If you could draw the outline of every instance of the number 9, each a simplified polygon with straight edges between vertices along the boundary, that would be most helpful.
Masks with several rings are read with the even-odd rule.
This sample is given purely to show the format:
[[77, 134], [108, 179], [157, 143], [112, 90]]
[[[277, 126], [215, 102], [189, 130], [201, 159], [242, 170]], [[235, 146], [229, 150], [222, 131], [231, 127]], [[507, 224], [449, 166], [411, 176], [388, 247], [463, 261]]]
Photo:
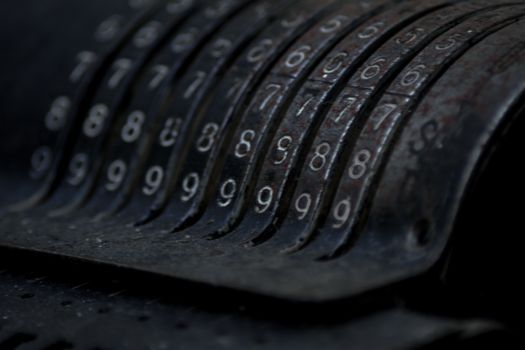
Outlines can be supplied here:
[[295, 203], [295, 210], [300, 214], [299, 216], [299, 220], [303, 220], [307, 215], [311, 207], [312, 203], [312, 198], [310, 194], [306, 193], [305, 193], [300, 196], [297, 199]]
[[81, 184], [87, 174], [87, 170], [89, 161], [87, 154], [81, 153], [74, 156], [71, 161], [69, 165], [69, 170], [71, 175], [67, 179], [68, 183], [73, 186], [77, 186]]
[[182, 188], [185, 193], [180, 197], [183, 202], [187, 202], [193, 198], [196, 194], [198, 190], [200, 183], [200, 179], [198, 174], [196, 173], [190, 173], [183, 181]]
[[220, 195], [221, 197], [218, 201], [218, 205], [223, 208], [228, 206], [232, 203], [233, 199], [234, 198], [237, 191], [237, 184], [234, 179], [230, 179], [226, 181], [225, 181], [221, 187], [220, 191]]
[[127, 166], [125, 162], [121, 160], [115, 160], [109, 165], [107, 173], [108, 182], [105, 187], [108, 191], [112, 192], [118, 189], [122, 183], [125, 177], [127, 170]]
[[332, 227], [336, 229], [343, 227], [350, 217], [350, 216], [352, 209], [351, 199], [347, 198], [337, 204], [333, 211], [333, 217], [336, 221], [336, 222]]
[[263, 188], [258, 192], [257, 200], [257, 204], [255, 208], [256, 213], [261, 214], [267, 211], [269, 208], [273, 200], [274, 193], [272, 188], [268, 186], [267, 186]]
[[145, 185], [143, 188], [143, 193], [147, 196], [151, 196], [155, 194], [159, 189], [162, 184], [164, 177], [164, 172], [162, 167], [158, 166], [152, 166], [148, 171], [145, 176]]

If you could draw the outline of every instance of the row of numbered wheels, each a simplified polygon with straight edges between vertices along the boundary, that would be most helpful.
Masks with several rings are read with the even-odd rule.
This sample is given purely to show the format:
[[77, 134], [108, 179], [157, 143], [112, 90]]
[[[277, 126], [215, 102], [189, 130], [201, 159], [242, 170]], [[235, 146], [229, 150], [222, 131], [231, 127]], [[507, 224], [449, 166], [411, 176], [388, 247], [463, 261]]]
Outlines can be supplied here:
[[[101, 22], [93, 34], [93, 42], [75, 56], [60, 83], [64, 91], [49, 103], [49, 110], [43, 114], [37, 147], [28, 159], [27, 177], [34, 194], [12, 206], [12, 210], [36, 209], [54, 217], [90, 217], [108, 225], [135, 224], [148, 229], [232, 244], [329, 259], [347, 251], [363, 231], [371, 203], [389, 175], [387, 164], [401, 134], [418, 112], [436, 83], [480, 42], [521, 19], [525, 3], [484, 0], [462, 1], [370, 1], [173, 0], [133, 6]], [[432, 136], [432, 124], [426, 125], [421, 143], [412, 145], [413, 153], [424, 148], [422, 142]], [[460, 68], [475, 75], [481, 67], [472, 65]]]

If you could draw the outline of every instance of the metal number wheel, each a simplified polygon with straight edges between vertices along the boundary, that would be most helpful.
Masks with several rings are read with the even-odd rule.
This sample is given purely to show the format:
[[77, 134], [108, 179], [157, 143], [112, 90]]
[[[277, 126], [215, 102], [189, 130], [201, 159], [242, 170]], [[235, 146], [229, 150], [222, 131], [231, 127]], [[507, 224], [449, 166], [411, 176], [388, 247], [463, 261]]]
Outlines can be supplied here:
[[[96, 266], [111, 276], [120, 268], [144, 279], [161, 276], [171, 283], [190, 283], [294, 303], [333, 305], [383, 299], [393, 289], [421, 308], [434, 309], [417, 293], [429, 293], [455, 305], [477, 289], [487, 293], [464, 304], [510, 310], [522, 289], [515, 284], [520, 266], [517, 235], [505, 234], [519, 225], [520, 191], [523, 187], [519, 162], [525, 105], [525, 2], [507, 0], [288, 0], [171, 0], [92, 2], [53, 0], [43, 5], [35, 0], [8, 1], [0, 6], [8, 17], [1, 25], [0, 92], [0, 253], [6, 251], [2, 266], [21, 259], [31, 271], [44, 261], [51, 266], [64, 257], [88, 271]], [[380, 324], [395, 319], [417, 322], [419, 315], [393, 312], [373, 322]], [[502, 293], [491, 280], [514, 291], [508, 301], [501, 301]], [[413, 347], [401, 326], [400, 345]], [[443, 324], [426, 319], [428, 326], [440, 330]], [[494, 265], [485, 263], [485, 253], [494, 257]], [[475, 272], [478, 263], [491, 274]]]

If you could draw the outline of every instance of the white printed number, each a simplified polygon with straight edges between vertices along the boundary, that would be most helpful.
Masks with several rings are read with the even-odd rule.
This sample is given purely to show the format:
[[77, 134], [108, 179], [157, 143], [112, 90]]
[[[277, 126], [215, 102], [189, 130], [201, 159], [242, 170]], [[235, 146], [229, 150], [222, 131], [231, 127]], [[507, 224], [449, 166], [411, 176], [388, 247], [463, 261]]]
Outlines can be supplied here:
[[401, 81], [401, 85], [405, 87], [408, 87], [415, 84], [416, 83], [422, 78], [422, 71], [428, 68], [424, 65], [417, 65], [409, 71], [404, 75]]
[[167, 66], [163, 65], [157, 65], [152, 68], [153, 76], [153, 77], [148, 85], [149, 90], [153, 90], [159, 87], [161, 83], [165, 80], [169, 73], [169, 69]]
[[273, 200], [274, 192], [272, 188], [268, 186], [266, 186], [259, 191], [257, 197], [257, 203], [255, 207], [255, 212], [259, 214], [261, 214], [267, 211], [270, 207]]
[[171, 43], [171, 48], [174, 53], [181, 53], [190, 47], [195, 41], [195, 33], [192, 31], [190, 31], [185, 33], [181, 33], [176, 36]]
[[200, 183], [200, 179], [198, 174], [196, 173], [192, 173], [185, 177], [183, 181], [182, 188], [184, 193], [181, 197], [182, 202], [187, 202], [191, 200], [197, 193]]
[[399, 45], [405, 45], [410, 43], [417, 39], [421, 33], [423, 33], [426, 31], [422, 28], [419, 28], [419, 27], [412, 30], [403, 35], [403, 37], [400, 37], [396, 39], [396, 43]]
[[120, 30], [122, 26], [123, 18], [120, 16], [116, 15], [109, 18], [100, 24], [97, 29], [95, 33], [95, 38], [100, 41], [105, 42], [112, 40], [117, 35]]
[[332, 33], [340, 29], [342, 26], [344, 22], [348, 21], [348, 17], [341, 15], [339, 15], [330, 20], [320, 28], [320, 32], [324, 34], [327, 34]]
[[51, 131], [57, 131], [63, 128], [65, 124], [67, 117], [69, 111], [71, 106], [71, 100], [65, 96], [61, 96], [56, 99], [53, 102], [50, 109], [46, 115], [45, 120], [45, 124], [47, 128]]
[[352, 208], [352, 206], [350, 198], [346, 198], [340, 202], [336, 205], [333, 211], [333, 218], [334, 218], [336, 222], [332, 227], [336, 229], [343, 227], [350, 217]]
[[77, 57], [78, 64], [76, 66], [72, 71], [69, 77], [70, 81], [74, 83], [78, 82], [84, 75], [88, 70], [92, 64], [96, 61], [97, 57], [93, 52], [83, 51], [78, 54]]
[[345, 60], [349, 55], [348, 53], [344, 52], [340, 52], [334, 55], [335, 56], [330, 57], [323, 69], [324, 76], [325, 78], [330, 74], [332, 74], [340, 70], [343, 66]]
[[269, 83], [264, 89], [265, 91], [269, 91], [269, 92], [265, 99], [264, 99], [259, 107], [260, 112], [264, 111], [269, 104], [269, 103], [277, 93], [281, 90], [282, 86], [278, 84]]
[[201, 135], [197, 141], [197, 150], [202, 153], [205, 153], [211, 150], [216, 141], [216, 138], [219, 131], [219, 126], [214, 123], [209, 123], [204, 127]]
[[381, 70], [381, 65], [388, 61], [387, 60], [383, 58], [378, 58], [370, 62], [370, 63], [363, 71], [361, 75], [361, 79], [364, 80], [368, 80], [372, 79], [376, 77], [380, 74]]
[[232, 46], [233, 45], [231, 41], [227, 39], [223, 38], [220, 38], [215, 41], [213, 45], [213, 49], [210, 51], [210, 55], [215, 58], [220, 58], [225, 56], [228, 52], [228, 51]]
[[295, 209], [299, 214], [298, 218], [300, 219], [298, 220], [303, 220], [307, 215], [310, 210], [312, 203], [312, 198], [310, 194], [306, 193], [304, 193], [298, 197], [295, 203]]
[[125, 162], [121, 160], [114, 160], [109, 166], [107, 172], [107, 177], [108, 181], [106, 184], [105, 188], [110, 192], [116, 191], [121, 185], [126, 175], [127, 171], [127, 166]]
[[164, 172], [162, 167], [158, 166], [153, 166], [146, 173], [144, 182], [145, 184], [142, 189], [144, 194], [147, 196], [151, 196], [155, 194], [159, 189], [162, 184], [164, 177]]
[[328, 155], [329, 155], [331, 151], [331, 145], [325, 142], [320, 144], [316, 147], [314, 155], [310, 163], [310, 169], [315, 172], [317, 172], [323, 169], [326, 164]]
[[435, 49], [439, 51], [443, 51], [448, 50], [455, 46], [463, 36], [459, 33], [454, 33], [456, 34], [453, 34], [445, 40], [437, 44], [436, 43]]
[[353, 97], [345, 97], [344, 99], [345, 105], [342, 111], [339, 113], [337, 115], [334, 119], [335, 122], [338, 123], [344, 118], [348, 116], [350, 116], [350, 109], [356, 104], [357, 100], [357, 98]]
[[114, 73], [109, 80], [108, 83], [109, 88], [114, 89], [118, 87], [124, 78], [132, 68], [132, 61], [125, 58], [116, 60], [113, 66]]
[[286, 18], [282, 20], [281, 21], [281, 26], [285, 28], [294, 28], [300, 25], [305, 19], [303, 15], [301, 14], [293, 14]]
[[103, 104], [97, 104], [92, 107], [89, 112], [88, 116], [84, 122], [83, 127], [84, 134], [88, 137], [93, 138], [97, 137], [102, 131], [104, 126], [105, 122], [109, 115], [109, 110], [107, 106]]
[[250, 63], [257, 63], [262, 61], [266, 56], [273, 45], [273, 41], [270, 39], [263, 39], [262, 41], [255, 46], [248, 52], [247, 57], [247, 61]]
[[232, 202], [236, 194], [237, 190], [237, 183], [232, 179], [227, 179], [229, 180], [225, 181], [221, 187], [220, 192], [220, 197], [218, 200], [218, 205], [221, 207], [228, 207]]
[[159, 31], [161, 27], [161, 23], [156, 21], [152, 21], [140, 29], [135, 35], [134, 39], [134, 43], [137, 48], [144, 48], [149, 46], [153, 44], [153, 43], [157, 38], [159, 34]]
[[69, 170], [70, 174], [67, 178], [68, 183], [73, 186], [77, 186], [81, 184], [85, 178], [87, 174], [89, 159], [86, 154], [81, 153], [74, 156], [71, 161], [69, 165]]
[[52, 162], [53, 156], [52, 151], [48, 146], [44, 146], [37, 148], [34, 152], [31, 157], [31, 170], [30, 174], [31, 178], [36, 179], [41, 178], [50, 167]]
[[188, 87], [183, 95], [185, 99], [191, 99], [194, 94], [200, 87], [204, 82], [207, 76], [206, 72], [201, 71], [197, 71], [195, 75], [195, 79]]
[[363, 29], [357, 36], [361, 39], [367, 39], [372, 37], [377, 34], [384, 25], [384, 23], [382, 22], [377, 22]]
[[173, 146], [175, 142], [178, 135], [180, 126], [182, 122], [182, 119], [168, 118], [159, 136], [159, 142], [162, 147], [169, 147]]
[[283, 164], [287, 159], [289, 154], [289, 149], [293, 142], [293, 141], [292, 137], [288, 136], [282, 136], [284, 137], [280, 138], [277, 144], [277, 153], [276, 151], [277, 156], [275, 160], [274, 159], [274, 164], [277, 165]]
[[383, 124], [390, 117], [391, 117], [398, 107], [396, 104], [387, 104], [389, 103], [378, 106], [372, 117], [375, 121], [374, 126], [374, 131], [376, 131], [380, 129]]
[[358, 152], [352, 162], [352, 164], [349, 169], [349, 174], [350, 178], [354, 180], [358, 180], [362, 178], [366, 173], [368, 169], [369, 164], [372, 159], [372, 155], [370, 151], [366, 150], [362, 150]]
[[308, 45], [303, 45], [297, 49], [290, 54], [287, 58], [287, 59], [285, 63], [286, 67], [291, 68], [295, 68], [302, 64], [307, 58], [309, 53], [312, 51], [312, 47]]
[[141, 111], [134, 111], [128, 116], [127, 121], [123, 128], [122, 127], [121, 136], [124, 142], [128, 143], [132, 143], [136, 141], [140, 136], [142, 132], [142, 128], [144, 123], [146, 119], [146, 115]]

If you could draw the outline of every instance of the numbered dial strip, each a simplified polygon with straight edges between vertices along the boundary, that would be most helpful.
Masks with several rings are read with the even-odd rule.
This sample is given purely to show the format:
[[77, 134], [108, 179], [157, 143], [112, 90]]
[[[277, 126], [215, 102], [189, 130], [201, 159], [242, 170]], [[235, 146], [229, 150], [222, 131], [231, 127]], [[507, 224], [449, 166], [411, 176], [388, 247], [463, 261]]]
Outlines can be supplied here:
[[[233, 139], [240, 142], [230, 144], [226, 153], [225, 165], [220, 176], [212, 176], [222, 179], [217, 187], [208, 189], [215, 191], [209, 203], [216, 205], [224, 200], [220, 192], [224, 193], [224, 183], [230, 183], [237, 188], [236, 203], [242, 203], [242, 197], [245, 193], [250, 191], [250, 182], [257, 160], [257, 156], [264, 153], [266, 139], [281, 119], [282, 113], [314, 65], [324, 53], [330, 49], [344, 32], [345, 26], [341, 26], [340, 30], [327, 30], [328, 26], [333, 24], [336, 13], [340, 14], [340, 8], [323, 18], [286, 51], [262, 83], [238, 124]], [[230, 212], [226, 218], [227, 224], [226, 229], [240, 217], [241, 205], [236, 204], [229, 208], [223, 207]], [[174, 200], [178, 201], [177, 210], [187, 211], [188, 205], [184, 205], [184, 198], [175, 196]], [[313, 47], [315, 42], [319, 48], [308, 53], [303, 49], [308, 46]], [[246, 153], [246, 138], [250, 138], [250, 152]], [[184, 181], [178, 187], [184, 189]]]
[[[338, 94], [338, 87], [324, 83], [308, 81], [304, 86], [276, 133], [273, 140], [270, 152], [266, 157], [259, 175], [256, 188], [256, 195], [249, 207], [248, 213], [238, 231], [242, 233], [242, 240], [249, 240], [256, 245], [264, 242], [276, 234], [288, 208], [290, 192], [293, 187], [289, 180], [297, 177], [298, 163], [302, 163], [311, 140], [318, 131], [324, 112], [324, 105], [329, 105], [332, 101], [334, 95]], [[388, 39], [399, 30], [425, 13], [440, 6], [441, 2], [426, 2], [419, 6], [410, 6], [410, 3], [396, 7], [370, 19], [359, 27], [348, 39], [347, 45], [358, 44], [362, 51], [354, 50], [355, 57], [354, 64], [349, 65], [347, 75], [359, 67], [358, 63], [363, 61], [370, 62], [375, 62], [377, 53], [385, 50], [376, 51], [375, 48]], [[363, 39], [363, 35], [373, 23], [390, 23], [381, 34]], [[326, 147], [322, 146], [315, 150], [321, 158], [326, 151]], [[327, 62], [323, 62], [312, 78], [321, 71], [325, 70]], [[382, 84], [379, 80], [374, 87], [378, 90]], [[305, 206], [310, 198], [303, 198]], [[396, 52], [391, 57], [398, 57]], [[363, 75], [359, 70], [356, 75]], [[408, 51], [411, 47], [403, 47]], [[369, 58], [371, 52], [375, 53]]]
[[[231, 133], [227, 128], [233, 127], [239, 122], [229, 119], [234, 118], [238, 119], [242, 106], [252, 93], [254, 84], [266, 73], [270, 65], [282, 52], [290, 42], [304, 31], [320, 13], [325, 12], [317, 1], [302, 1], [299, 11], [294, 9], [284, 16], [280, 15], [277, 20], [258, 35], [244, 50], [222, 79], [218, 80], [219, 86], [215, 89], [216, 93], [212, 96], [211, 101], [203, 113], [203, 117], [191, 126], [194, 131], [202, 134], [188, 141], [181, 139], [173, 154], [176, 158], [180, 156], [180, 146], [187, 144], [191, 147], [189, 151], [191, 155], [180, 159], [186, 163], [176, 167], [180, 174], [184, 174], [179, 183], [175, 182], [179, 187], [175, 188], [176, 194], [172, 195], [172, 190], [168, 187], [157, 199], [157, 208], [162, 206], [171, 194], [170, 207], [164, 211], [164, 215], [152, 223], [157, 230], [160, 226], [165, 230], [172, 229], [177, 222], [174, 217], [181, 210], [175, 211], [172, 206], [182, 204], [191, 212], [191, 205], [201, 199], [206, 188], [206, 184], [203, 180], [202, 171], [210, 171], [208, 166], [216, 166], [221, 161], [217, 152], [221, 148], [215, 142], [226, 142], [230, 138], [222, 135], [226, 132]], [[178, 216], [178, 222], [188, 217], [188, 213]], [[195, 172], [200, 164], [204, 169], [200, 172]], [[207, 152], [213, 153], [213, 157], [208, 157]], [[178, 179], [175, 174], [169, 178]], [[216, 113], [222, 110], [226, 113]]]
[[[317, 1], [308, 0], [297, 4], [297, 9], [293, 8], [284, 15], [280, 16], [263, 31], [240, 55], [238, 59], [228, 71], [225, 77], [219, 82], [219, 86], [197, 128], [204, 131], [207, 125], [218, 125], [219, 127], [212, 146], [204, 149], [199, 142], [194, 143], [190, 150], [182, 169], [192, 169], [184, 172], [188, 174], [197, 174], [200, 183], [207, 183], [213, 180], [212, 175], [222, 162], [221, 156], [230, 139], [245, 104], [252, 98], [255, 88], [260, 82], [260, 80], [283, 53], [285, 49], [326, 11], [326, 7], [320, 7]], [[198, 186], [192, 206], [187, 215], [188, 221], [201, 210], [200, 206], [206, 203], [200, 199], [205, 195], [204, 186]], [[222, 218], [207, 210], [206, 215], [200, 222], [210, 223], [212, 219], [205, 218], [210, 216], [217, 219]], [[202, 229], [197, 224], [188, 228], [202, 233]], [[176, 225], [167, 219], [165, 226], [171, 229]], [[215, 113], [224, 110], [222, 114]]]
[[93, 90], [97, 83], [100, 74], [107, 66], [123, 41], [144, 21], [150, 11], [148, 5], [154, 1], [139, 3], [122, 1], [122, 5], [117, 13], [110, 14], [92, 31], [91, 40], [84, 43], [82, 47], [71, 61], [71, 65], [64, 69], [67, 74], [63, 76], [56, 76], [52, 86], [60, 86], [61, 92], [56, 92], [56, 97], [50, 101], [48, 110], [43, 113], [43, 127], [38, 135], [38, 145], [30, 157], [29, 163], [30, 165], [28, 186], [34, 188], [32, 196], [19, 203], [13, 205], [11, 209], [15, 211], [24, 210], [41, 202], [49, 193], [57, 176], [63, 155], [61, 151], [67, 142], [68, 136], [72, 134], [75, 122], [75, 115], [81, 107], [87, 95]]
[[[162, 5], [161, 10], [140, 29], [136, 32], [133, 38], [114, 62], [110, 71], [99, 88], [88, 112], [82, 119], [81, 131], [75, 145], [73, 155], [69, 163], [69, 168], [59, 192], [59, 201], [66, 201], [66, 204], [53, 211], [52, 214], [59, 215], [67, 213], [81, 206], [90, 195], [98, 177], [105, 155], [104, 151], [113, 134], [117, 132], [114, 128], [118, 122], [120, 110], [129, 97], [131, 88], [147, 63], [157, 51], [158, 47], [170, 36], [174, 18], [171, 7]], [[112, 179], [115, 184], [117, 177], [122, 175], [125, 169], [123, 163], [119, 163], [112, 170]], [[176, 12], [175, 21], [181, 20]], [[148, 33], [144, 42], [143, 33]], [[219, 11], [223, 11], [221, 6]]]
[[[371, 197], [372, 186], [378, 179], [378, 170], [398, 128], [414, 109], [416, 103], [434, 80], [452, 61], [457, 59], [472, 45], [485, 36], [502, 22], [517, 15], [516, 11], [523, 11], [522, 7], [504, 7], [481, 15], [477, 15], [445, 33], [430, 44], [399, 74], [389, 90], [378, 103], [376, 108], [371, 112], [350, 155], [348, 162], [336, 191], [328, 219], [320, 231], [319, 239], [310, 247], [320, 257], [330, 257], [337, 256], [356, 238], [355, 227], [362, 219], [363, 207]], [[406, 94], [398, 94], [396, 87], [402, 87]], [[418, 78], [412, 78], [417, 70]]]
[[[153, 58], [145, 66], [134, 84], [133, 94], [129, 101], [116, 118], [112, 139], [106, 149], [107, 158], [104, 163], [101, 174], [96, 185], [94, 194], [87, 207], [87, 215], [94, 215], [98, 217], [107, 216], [115, 211], [115, 198], [132, 172], [134, 162], [138, 162], [143, 156], [140, 150], [141, 143], [155, 123], [154, 112], [158, 105], [162, 104], [172, 72], [178, 70], [180, 53], [172, 48], [173, 44], [172, 38], [175, 34], [170, 34], [165, 42]], [[174, 16], [172, 32], [178, 32], [193, 14], [198, 11], [200, 3], [194, 0], [180, 0], [165, 3], [165, 11], [179, 17], [178, 21]]]
[[[349, 6], [337, 10], [338, 15], [334, 15], [320, 27], [318, 25], [311, 30], [299, 41], [301, 45], [295, 44], [292, 53], [287, 56], [282, 70], [280, 74], [295, 78], [299, 78], [298, 72], [304, 69], [305, 62], [319, 54], [313, 50], [310, 43], [315, 42], [319, 43], [317, 50], [320, 50], [338, 37], [344, 35], [344, 30], [351, 22], [351, 18], [343, 14], [355, 12], [357, 6]], [[178, 213], [183, 212], [187, 213], [179, 218], [175, 225], [175, 230], [180, 230], [188, 225], [191, 219], [199, 215], [204, 203], [203, 196], [208, 183], [200, 181], [203, 188], [194, 195], [191, 193], [189, 183], [198, 183], [202, 178], [198, 172], [190, 171], [193, 167], [194, 158], [188, 158], [184, 169], [189, 169], [185, 176], [179, 181], [178, 188], [178, 192], [176, 187], [175, 199], [169, 208], [169, 214], [174, 212]], [[208, 152], [203, 145], [212, 135], [214, 140], [219, 130], [218, 125], [208, 124], [203, 126], [203, 134], [196, 141], [195, 149], [202, 153]], [[231, 198], [225, 200], [233, 200], [233, 194], [231, 190], [237, 187], [237, 183], [234, 183], [231, 178], [225, 183], [221, 184], [221, 194]], [[224, 200], [216, 201], [211, 200], [211, 205], [216, 204], [227, 210], [229, 205], [225, 205]], [[245, 134], [255, 130], [244, 130], [245, 136], [250, 136]], [[177, 195], [181, 199], [177, 202]], [[182, 192], [188, 192], [187, 196]], [[198, 193], [201, 197], [196, 197]]]
[[[299, 91], [292, 100], [290, 105], [284, 116], [281, 127], [270, 135], [275, 139], [270, 146], [270, 156], [265, 156], [263, 169], [269, 161], [275, 167], [286, 167], [288, 158], [294, 155], [293, 147], [295, 141], [301, 143], [293, 133], [306, 133], [308, 121], [326, 102], [327, 92], [332, 88], [330, 84], [311, 83], [307, 80], [301, 87]], [[282, 174], [272, 174], [267, 179], [270, 184], [258, 187], [253, 202], [250, 197], [242, 195], [242, 190], [235, 198], [235, 202], [231, 203], [233, 210], [228, 221], [233, 222], [241, 220], [242, 207], [248, 205], [248, 217], [244, 218], [243, 225], [236, 231], [247, 237], [253, 237], [257, 228], [263, 229], [272, 225], [276, 199], [279, 195], [278, 191], [279, 182], [277, 178]], [[318, 26], [319, 32], [324, 32], [333, 24], [345, 18], [345, 20], [339, 27], [344, 36], [355, 30], [366, 21], [378, 12], [382, 11], [381, 2], [349, 5], [338, 11], [336, 15]], [[225, 188], [235, 186], [241, 188], [248, 185], [231, 178], [221, 184], [221, 194], [225, 195]], [[246, 138], [252, 133], [255, 141], [256, 129], [247, 129], [237, 145], [237, 150], [242, 149], [241, 145], [250, 141]], [[218, 229], [222, 233], [228, 233], [228, 226]], [[268, 151], [261, 147], [257, 154], [262, 155]], [[248, 182], [255, 181], [250, 176], [242, 180]], [[324, 59], [318, 66], [325, 66]], [[258, 170], [251, 170], [253, 174], [258, 174]], [[248, 156], [241, 153], [235, 156]], [[317, 67], [309, 77], [315, 74]], [[279, 119], [272, 122], [279, 124]]]
[[[322, 204], [326, 202], [325, 195], [332, 188], [331, 181], [339, 173], [338, 166], [341, 152], [348, 148], [349, 139], [355, 132], [362, 114], [377, 99], [392, 78], [396, 76], [414, 56], [431, 41], [464, 17], [472, 14], [484, 7], [484, 4], [466, 3], [438, 10], [420, 18], [396, 34], [385, 43], [353, 74], [348, 86], [339, 94], [315, 135], [308, 154], [304, 159], [302, 169], [297, 179], [297, 185], [284, 220], [276, 233], [278, 237], [269, 245], [274, 249], [293, 251], [299, 249], [309, 242], [316, 232], [318, 218], [325, 210]], [[394, 105], [383, 104], [378, 107], [384, 118], [395, 111]], [[346, 214], [345, 202], [341, 202], [339, 209], [342, 216]], [[337, 57], [341, 53], [337, 51], [330, 57]], [[411, 79], [411, 74], [404, 79]]]
[[[128, 191], [131, 186], [123, 184], [127, 181], [134, 186], [140, 173], [142, 164], [147, 157], [147, 151], [151, 142], [159, 142], [161, 147], [171, 149], [175, 141], [174, 128], [178, 134], [185, 133], [181, 128], [183, 117], [179, 118], [177, 122], [172, 121], [174, 115], [185, 116], [188, 120], [193, 118], [190, 111], [193, 105], [199, 105], [196, 96], [204, 94], [203, 86], [213, 84], [215, 76], [219, 70], [224, 69], [224, 64], [237, 49], [251, 34], [247, 31], [246, 36], [239, 36], [239, 27], [248, 26], [247, 18], [258, 21], [260, 26], [264, 23], [270, 3], [256, 3], [235, 15], [233, 19], [229, 20], [219, 32], [216, 26], [210, 26], [210, 22], [213, 18], [209, 16], [210, 8], [204, 8], [202, 15], [198, 19], [207, 23], [208, 29], [204, 33], [218, 32], [208, 42], [196, 57], [191, 58], [191, 65], [186, 69], [187, 73], [177, 79], [177, 83], [172, 94], [176, 99], [170, 103], [178, 108], [175, 112], [171, 106], [167, 112], [163, 112], [164, 118], [157, 115], [153, 119], [161, 119], [159, 123], [172, 129], [167, 132], [163, 130], [158, 138], [152, 139], [159, 133], [155, 124], [159, 124], [158, 120], [153, 123], [143, 110], [133, 109], [116, 123], [116, 131], [120, 130], [120, 137], [115, 140], [110, 147], [109, 158], [103, 168], [103, 173], [94, 198], [90, 203], [94, 210], [103, 208], [105, 203], [112, 205], [119, 205], [119, 195], [126, 196], [122, 191]], [[147, 189], [146, 193], [150, 196], [155, 192], [153, 187], [159, 187], [165, 178], [164, 169], [158, 163], [153, 170], [146, 175], [152, 188]], [[229, 11], [223, 9], [225, 15], [229, 16], [237, 11], [239, 5], [231, 6], [236, 3], [231, 2]], [[171, 52], [172, 63], [183, 55], [174, 52], [171, 46], [164, 50]], [[146, 203], [141, 203], [141, 216], [147, 211]], [[111, 208], [101, 211], [105, 217], [112, 213]], [[142, 130], [149, 130], [141, 140]], [[136, 96], [141, 102], [148, 103], [140, 96]], [[153, 69], [158, 66], [154, 64]]]
[[174, 38], [171, 45], [177, 54], [177, 60], [172, 64], [167, 94], [162, 94], [162, 100], [153, 105], [149, 113], [155, 120], [150, 131], [146, 133], [139, 147], [139, 152], [143, 155], [134, 165], [130, 177], [120, 192], [113, 207], [118, 208], [125, 207], [125, 211], [121, 212], [116, 220], [124, 220], [128, 222], [135, 222], [145, 215], [153, 204], [154, 199], [165, 183], [166, 177], [167, 162], [172, 148], [180, 134], [182, 119], [178, 116], [165, 114], [166, 106], [184, 73], [191, 65], [193, 58], [201, 52], [208, 51], [212, 55], [219, 50], [224, 50], [224, 42], [220, 42], [220, 37], [210, 45], [206, 45], [209, 39], [226, 20], [226, 13], [231, 15], [231, 9], [225, 13], [227, 3], [217, 8], [216, 2], [210, 3], [216, 7], [208, 7], [202, 12], [190, 19]]
[[[290, 120], [288, 125], [283, 125], [283, 129], [277, 131], [270, 153], [266, 158], [267, 169], [276, 168], [281, 169], [276, 171], [270, 171], [261, 177], [253, 197], [239, 198], [243, 201], [248, 201], [247, 216], [242, 222], [241, 226], [235, 231], [235, 235], [230, 235], [230, 241], [245, 241], [260, 235], [265, 237], [274, 234], [276, 214], [280, 198], [284, 190], [283, 184], [294, 163], [286, 163], [288, 156], [297, 157], [297, 152], [293, 150], [300, 147], [300, 142], [294, 147], [293, 140], [293, 133], [307, 132], [308, 124], [308, 119], [312, 119], [317, 115], [333, 84], [305, 83], [305, 88], [297, 98], [285, 120]], [[370, 31], [370, 25], [377, 23], [377, 18], [385, 18], [396, 13], [395, 8], [377, 16], [365, 11], [364, 17], [366, 21], [358, 26], [343, 42], [349, 43], [353, 46], [352, 57], [348, 57], [348, 65], [352, 66], [354, 61], [363, 60], [362, 55], [367, 55], [374, 46], [377, 40], [381, 40], [381, 35], [367, 35]], [[318, 69], [314, 71], [310, 78], [316, 77], [319, 70], [325, 68], [327, 62], [321, 62]], [[239, 201], [239, 205], [247, 204]], [[302, 118], [303, 114], [310, 117]]]
[[[270, 2], [251, 2], [251, 6], [233, 18], [211, 39], [209, 44], [204, 47], [200, 55], [195, 58], [184, 76], [179, 80], [167, 109], [164, 113], [162, 124], [166, 127], [174, 120], [177, 125], [177, 135], [163, 153], [158, 153], [147, 164], [144, 177], [145, 180], [151, 180], [151, 170], [156, 172], [160, 169], [166, 173], [162, 176], [166, 181], [160, 181], [155, 191], [145, 191], [151, 193], [143, 193], [152, 197], [157, 191], [158, 194], [153, 203], [151, 212], [155, 213], [155, 208], [161, 208], [165, 202], [164, 198], [170, 193], [174, 182], [180, 171], [180, 163], [184, 158], [194, 137], [198, 137], [200, 146], [204, 147], [215, 139], [216, 126], [209, 124], [205, 125], [202, 136], [195, 136], [197, 126], [210, 99], [217, 93], [217, 83], [230, 68], [232, 63], [239, 54], [267, 24], [270, 11], [275, 11], [276, 7]], [[229, 45], [219, 53], [216, 48], [218, 43], [224, 45], [225, 41]], [[146, 214], [146, 221], [150, 217], [149, 208], [143, 206], [142, 215]], [[242, 36], [239, 28], [247, 27], [251, 29], [242, 31]], [[220, 115], [220, 111], [214, 111]]]
[[[106, 103], [110, 112], [99, 137], [83, 135], [70, 149], [88, 151], [98, 163], [90, 167], [79, 193], [60, 186], [46, 208], [79, 200], [85, 207], [53, 221], [39, 209], [0, 217], [1, 245], [67, 256], [277, 297], [305, 301], [342, 300], [426, 273], [442, 255], [469, 179], [502, 126], [504, 115], [524, 92], [523, 72], [525, 4], [498, 0], [368, 1], [358, 2], [307, 0], [282, 4], [270, 0], [230, 2], [211, 0], [168, 15], [164, 6], [140, 14], [144, 17], [128, 32], [120, 32], [110, 64], [96, 63], [93, 93], [84, 94], [86, 112], [96, 103]], [[163, 33], [144, 49], [136, 48], [135, 36], [155, 18], [165, 22]], [[115, 62], [131, 55], [134, 59], [129, 75], [116, 75]], [[79, 112], [72, 140], [80, 134], [89, 115]], [[144, 214], [150, 214], [147, 226], [131, 227]], [[111, 80], [118, 82], [114, 89], [109, 86]]]
[[199, 60], [201, 69], [207, 67], [211, 72], [216, 64], [220, 62], [215, 56], [220, 52], [225, 52], [227, 57], [232, 46], [225, 46], [220, 36], [221, 32], [216, 33], [221, 27], [228, 23], [229, 18], [236, 13], [245, 2], [224, 2], [222, 7], [217, 7], [217, 1], [212, 1], [210, 6], [205, 7], [187, 20], [174, 36], [171, 41], [170, 46], [176, 57], [171, 66], [169, 76], [158, 97], [150, 107], [147, 113], [146, 123], [152, 119], [148, 128], [137, 142], [137, 152], [139, 156], [131, 160], [129, 169], [115, 193], [108, 193], [112, 197], [109, 212], [125, 208], [114, 220], [128, 222], [139, 220], [149, 209], [157, 193], [164, 183], [166, 176], [167, 163], [172, 148], [180, 134], [181, 117], [167, 113], [167, 107], [178, 95], [174, 91], [181, 91], [185, 82], [187, 90], [195, 81], [194, 61]]

